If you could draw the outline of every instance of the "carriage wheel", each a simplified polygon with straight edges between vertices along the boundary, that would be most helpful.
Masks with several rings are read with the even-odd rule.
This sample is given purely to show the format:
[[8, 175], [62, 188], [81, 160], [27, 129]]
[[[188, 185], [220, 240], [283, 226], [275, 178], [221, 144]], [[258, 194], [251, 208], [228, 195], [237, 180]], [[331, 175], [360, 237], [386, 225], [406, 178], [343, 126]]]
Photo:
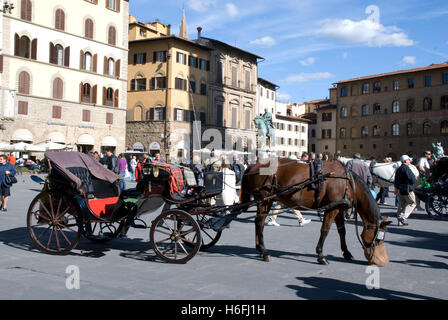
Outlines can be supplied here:
[[[210, 227], [210, 223], [213, 218], [213, 217], [207, 215], [201, 214], [195, 215], [195, 216], [201, 230], [201, 235], [202, 241], [200, 249], [200, 251], [205, 251], [210, 248], [212, 247], [217, 243], [221, 236], [222, 232], [222, 230], [216, 231], [214, 229]], [[186, 243], [187, 246], [190, 246], [190, 243]]]
[[162, 212], [152, 223], [150, 234], [150, 239], [153, 245], [154, 250], [159, 257], [165, 261], [177, 263], [185, 263], [193, 257], [201, 247], [201, 232], [198, 224], [191, 215], [184, 211], [175, 209]]
[[35, 197], [30, 205], [27, 215], [27, 227], [31, 237], [40, 250], [52, 254], [66, 254], [76, 246], [79, 241], [82, 229], [81, 219], [79, 219], [75, 206], [61, 193], [49, 191], [41, 193]]
[[436, 194], [431, 195], [426, 202], [425, 208], [429, 216], [430, 215], [431, 216], [448, 217], [448, 194], [438, 193], [434, 193]]

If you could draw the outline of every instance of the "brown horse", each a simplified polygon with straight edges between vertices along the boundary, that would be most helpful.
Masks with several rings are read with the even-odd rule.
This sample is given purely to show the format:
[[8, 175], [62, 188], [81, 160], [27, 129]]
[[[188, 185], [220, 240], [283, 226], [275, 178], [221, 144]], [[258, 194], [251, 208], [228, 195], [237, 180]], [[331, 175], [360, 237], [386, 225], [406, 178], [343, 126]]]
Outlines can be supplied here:
[[266, 216], [269, 212], [274, 201], [278, 201], [290, 208], [319, 208], [325, 208], [320, 237], [316, 250], [319, 264], [329, 264], [323, 254], [323, 246], [331, 225], [335, 219], [337, 226], [344, 258], [350, 261], [353, 257], [347, 247], [345, 237], [344, 212], [354, 205], [363, 222], [363, 229], [361, 237], [365, 255], [369, 263], [384, 266], [389, 262], [384, 243], [384, 234], [386, 226], [392, 222], [381, 216], [376, 202], [372, 197], [366, 184], [354, 174], [348, 174], [344, 166], [338, 161], [323, 161], [323, 168], [321, 177], [325, 177], [321, 182], [321, 191], [317, 200], [315, 186], [307, 185], [302, 190], [300, 187], [291, 193], [287, 191], [281, 194], [289, 186], [310, 182], [310, 168], [308, 164], [300, 163], [286, 159], [279, 159], [277, 167], [269, 174], [264, 171], [269, 167], [271, 162], [257, 163], [247, 169], [243, 177], [241, 189], [241, 203], [249, 202], [252, 195], [255, 200], [261, 200], [257, 207], [257, 215], [255, 219], [256, 248], [265, 261], [270, 261], [270, 256], [264, 245], [263, 229]]

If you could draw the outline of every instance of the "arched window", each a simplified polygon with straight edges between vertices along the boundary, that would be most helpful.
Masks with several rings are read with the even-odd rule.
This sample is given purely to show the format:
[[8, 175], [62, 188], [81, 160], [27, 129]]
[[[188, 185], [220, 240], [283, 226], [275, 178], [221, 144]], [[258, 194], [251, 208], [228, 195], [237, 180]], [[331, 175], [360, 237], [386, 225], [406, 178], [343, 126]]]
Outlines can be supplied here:
[[143, 110], [141, 106], [137, 106], [136, 108], [135, 106], [134, 113], [134, 121], [141, 121], [142, 119], [142, 114]]
[[363, 105], [362, 108], [362, 116], [366, 116], [369, 115], [369, 106], [367, 105]]
[[393, 101], [392, 108], [392, 112], [394, 113], [398, 113], [399, 111], [399, 101]]
[[441, 101], [440, 108], [443, 109], [448, 109], [448, 96], [443, 96], [441, 97]]
[[340, 138], [346, 138], [346, 128], [340, 128], [340, 136], [339, 134]]
[[423, 101], [423, 111], [428, 111], [432, 110], [432, 99], [428, 97], [425, 97]]
[[88, 38], [93, 39], [93, 35], [94, 27], [93, 21], [90, 19], [86, 19], [85, 22], [85, 37]]
[[414, 99], [410, 99], [408, 100], [407, 101], [406, 106], [406, 110], [407, 112], [411, 112], [415, 111], [415, 101]]
[[107, 88], [105, 94], [105, 105], [109, 106], [113, 106], [114, 92], [115, 91], [111, 88]]
[[108, 30], [108, 44], [115, 46], [116, 44], [116, 31], [115, 27], [111, 26], [110, 26]]
[[340, 111], [340, 117], [342, 118], [346, 118], [347, 116], [347, 109], [346, 107], [342, 107]]
[[26, 36], [22, 36], [19, 41], [18, 50], [18, 56], [26, 58], [30, 58], [30, 39]]
[[425, 121], [423, 124], [423, 135], [431, 135], [431, 126], [429, 122], [430, 121]]
[[115, 73], [115, 62], [113, 58], [108, 58], [107, 61], [107, 75], [109, 75], [113, 76]]
[[445, 120], [441, 122], [440, 133], [440, 134], [444, 135], [448, 135], [448, 121], [446, 120]]
[[407, 136], [413, 136], [413, 124], [410, 122], [408, 122], [406, 126], [406, 132]]
[[90, 103], [91, 91], [91, 86], [87, 83], [82, 85], [81, 101], [85, 103]]
[[392, 125], [392, 136], [399, 136], [399, 125], [400, 124], [396, 123]]
[[53, 98], [58, 99], [62, 99], [63, 97], [63, 83], [62, 79], [58, 78], [55, 78], [53, 82]]
[[31, 22], [32, 18], [32, 4], [31, 0], [21, 0], [21, 19], [26, 20]]
[[61, 45], [57, 44], [55, 47], [55, 55], [54, 60], [55, 58], [55, 63], [58, 65], [63, 65], [64, 51], [63, 47]]
[[55, 29], [61, 30], [64, 31], [65, 29], [65, 14], [63, 10], [61, 9], [57, 9], [55, 13]]
[[22, 94], [30, 94], [30, 76], [26, 71], [22, 71], [19, 75], [19, 88], [18, 92]]
[[88, 52], [85, 52], [83, 60], [83, 66], [85, 70], [91, 71], [92, 69], [92, 54]]
[[363, 137], [367, 137], [368, 135], [368, 128], [369, 127], [365, 126], [361, 128], [361, 136]]

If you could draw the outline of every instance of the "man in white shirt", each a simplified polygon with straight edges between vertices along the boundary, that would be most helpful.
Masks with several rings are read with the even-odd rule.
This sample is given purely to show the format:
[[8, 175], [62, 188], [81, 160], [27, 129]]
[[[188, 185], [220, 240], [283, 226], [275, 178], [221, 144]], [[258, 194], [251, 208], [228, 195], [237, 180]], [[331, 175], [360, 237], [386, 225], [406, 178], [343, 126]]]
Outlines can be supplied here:
[[420, 172], [420, 174], [425, 174], [425, 177], [429, 177], [429, 173], [431, 165], [431, 151], [425, 151], [424, 156], [425, 157], [420, 158], [417, 165], [418, 169]]

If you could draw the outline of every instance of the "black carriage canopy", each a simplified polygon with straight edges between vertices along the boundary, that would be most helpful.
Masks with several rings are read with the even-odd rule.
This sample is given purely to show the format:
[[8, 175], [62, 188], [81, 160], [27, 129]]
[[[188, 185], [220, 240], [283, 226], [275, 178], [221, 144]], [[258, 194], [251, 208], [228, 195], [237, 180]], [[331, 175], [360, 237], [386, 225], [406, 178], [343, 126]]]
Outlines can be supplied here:
[[86, 154], [78, 152], [68, 151], [59, 151], [55, 152], [46, 152], [44, 157], [52, 162], [52, 165], [55, 165], [75, 183], [80, 191], [82, 187], [82, 181], [77, 176], [70, 172], [67, 168], [77, 167], [81, 167], [87, 169], [90, 173], [90, 174], [98, 179], [114, 184], [119, 179], [118, 175], [106, 168], [94, 158]]

